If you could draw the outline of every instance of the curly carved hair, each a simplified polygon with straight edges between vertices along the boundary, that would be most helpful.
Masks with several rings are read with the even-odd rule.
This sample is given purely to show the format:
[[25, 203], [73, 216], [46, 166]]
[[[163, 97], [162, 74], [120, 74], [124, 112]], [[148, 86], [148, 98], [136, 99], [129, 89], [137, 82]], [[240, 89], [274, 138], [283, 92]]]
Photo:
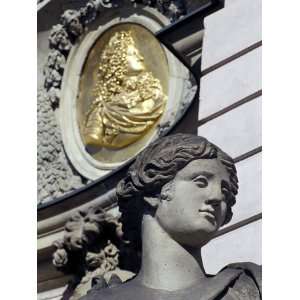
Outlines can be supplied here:
[[128, 47], [131, 45], [135, 46], [135, 42], [130, 31], [121, 31], [115, 33], [110, 39], [103, 51], [100, 59], [97, 77], [98, 77], [98, 81], [96, 87], [94, 91], [96, 98], [109, 99], [113, 95], [121, 92], [121, 87], [127, 71], [127, 59], [126, 61]]
[[233, 159], [216, 146], [203, 137], [187, 134], [177, 134], [165, 137], [159, 139], [150, 145], [142, 152], [137, 156], [136, 160], [127, 173], [124, 179], [120, 181], [117, 187], [117, 193], [120, 212], [122, 213], [121, 220], [123, 225], [124, 239], [140, 247], [141, 224], [144, 208], [143, 196], [155, 196], [160, 195], [163, 186], [174, 179], [178, 171], [182, 169], [189, 163], [194, 160], [201, 159], [212, 159], [217, 158], [226, 168], [230, 177], [230, 193], [228, 201], [228, 205], [227, 214], [223, 225], [229, 222], [232, 217], [232, 207], [236, 202], [235, 197], [238, 191], [238, 181], [237, 174]]

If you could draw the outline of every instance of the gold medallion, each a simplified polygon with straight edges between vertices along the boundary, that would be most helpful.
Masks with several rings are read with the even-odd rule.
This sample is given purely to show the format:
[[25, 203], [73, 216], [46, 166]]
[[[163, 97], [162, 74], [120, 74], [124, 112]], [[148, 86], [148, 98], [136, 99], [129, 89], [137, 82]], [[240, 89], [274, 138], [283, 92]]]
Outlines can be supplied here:
[[103, 160], [103, 154], [110, 150], [123, 149], [143, 138], [153, 131], [164, 111], [166, 105], [168, 89], [168, 66], [166, 56], [160, 44], [149, 30], [140, 25], [129, 23], [112, 26], [100, 36], [88, 53], [82, 72], [77, 103], [77, 116], [81, 137], [86, 149], [94, 158]]

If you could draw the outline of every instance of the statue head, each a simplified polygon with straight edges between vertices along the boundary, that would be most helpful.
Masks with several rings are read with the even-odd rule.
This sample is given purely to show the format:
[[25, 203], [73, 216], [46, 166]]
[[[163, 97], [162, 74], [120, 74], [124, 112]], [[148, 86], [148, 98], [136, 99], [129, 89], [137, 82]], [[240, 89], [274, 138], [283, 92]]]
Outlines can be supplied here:
[[144, 215], [151, 215], [172, 238], [182, 245], [193, 247], [201, 247], [210, 240], [221, 226], [229, 222], [232, 217], [232, 207], [235, 203], [235, 199], [238, 189], [238, 180], [233, 159], [216, 146], [202, 137], [185, 134], [178, 134], [158, 139], [137, 156], [135, 163], [130, 168], [126, 176], [117, 186], [117, 194], [119, 201], [119, 207], [122, 214], [121, 220], [123, 224], [124, 238], [139, 246], [141, 241], [141, 226]]
[[121, 88], [125, 77], [137, 75], [144, 71], [145, 71], [144, 59], [137, 48], [134, 40], [130, 31], [121, 31], [115, 33], [110, 39], [108, 43], [105, 47], [101, 55], [98, 72], [98, 84], [96, 89], [96, 93], [100, 91], [100, 94], [105, 97], [121, 92], [122, 88]]

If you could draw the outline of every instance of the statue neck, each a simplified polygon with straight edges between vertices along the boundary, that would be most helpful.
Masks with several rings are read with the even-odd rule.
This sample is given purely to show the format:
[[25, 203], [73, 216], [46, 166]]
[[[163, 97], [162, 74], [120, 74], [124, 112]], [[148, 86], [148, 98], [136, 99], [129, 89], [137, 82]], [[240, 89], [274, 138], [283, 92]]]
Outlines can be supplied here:
[[174, 291], [187, 288], [196, 284], [200, 284], [206, 277], [203, 267], [200, 249], [188, 249], [179, 244], [174, 240], [161, 228], [156, 219], [149, 215], [144, 215], [142, 225], [142, 265], [138, 277], [142, 284], [150, 288], [170, 291]]

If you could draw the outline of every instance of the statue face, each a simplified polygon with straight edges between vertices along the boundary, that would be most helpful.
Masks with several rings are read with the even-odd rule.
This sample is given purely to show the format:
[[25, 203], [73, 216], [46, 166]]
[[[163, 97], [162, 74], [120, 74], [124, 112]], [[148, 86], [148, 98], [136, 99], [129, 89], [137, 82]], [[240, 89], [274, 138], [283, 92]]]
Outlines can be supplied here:
[[137, 48], [133, 45], [129, 45], [127, 51], [127, 61], [128, 73], [131, 74], [138, 73], [145, 70], [144, 60], [142, 56], [140, 54]]
[[226, 196], [230, 190], [230, 180], [229, 175], [224, 165], [216, 159], [200, 159], [191, 162], [178, 172], [171, 185], [169, 200], [162, 200], [159, 204], [155, 216], [162, 228], [174, 239], [181, 244], [193, 247], [200, 247], [207, 243], [212, 238], [219, 228], [224, 222], [227, 210]]

